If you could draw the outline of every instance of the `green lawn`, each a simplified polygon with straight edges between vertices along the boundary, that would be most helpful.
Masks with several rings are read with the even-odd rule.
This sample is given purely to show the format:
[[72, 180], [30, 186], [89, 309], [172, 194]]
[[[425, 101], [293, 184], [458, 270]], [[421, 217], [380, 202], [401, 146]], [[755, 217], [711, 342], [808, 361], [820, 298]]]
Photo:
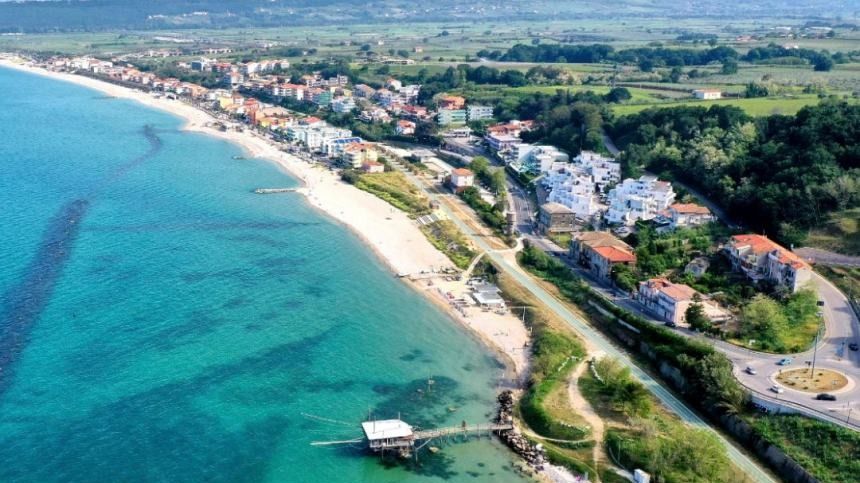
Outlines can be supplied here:
[[754, 98], [710, 100], [706, 101], [691, 99], [678, 102], [667, 102], [656, 104], [626, 104], [613, 106], [613, 112], [620, 116], [634, 114], [652, 107], [673, 107], [685, 105], [692, 105], [708, 107], [712, 105], [731, 105], [739, 107], [752, 116], [765, 116], [775, 114], [784, 114], [789, 115], [794, 114], [805, 106], [818, 104], [820, 100], [816, 95], [807, 94], [783, 98]]

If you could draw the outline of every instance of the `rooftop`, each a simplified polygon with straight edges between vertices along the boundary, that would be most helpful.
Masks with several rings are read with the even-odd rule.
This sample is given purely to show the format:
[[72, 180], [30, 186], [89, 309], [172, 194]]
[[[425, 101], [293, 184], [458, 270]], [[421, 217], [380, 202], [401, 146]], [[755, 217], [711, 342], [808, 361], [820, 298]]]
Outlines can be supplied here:
[[453, 175], [460, 176], [473, 176], [473, 172], [467, 169], [463, 168], [458, 168], [453, 170]]
[[366, 437], [369, 441], [384, 439], [412, 437], [413, 433], [413, 427], [398, 419], [394, 420], [368, 421], [362, 423], [362, 428]]
[[670, 206], [670, 210], [671, 209], [683, 214], [690, 214], [709, 215], [711, 211], [706, 207], [692, 203], [677, 203]]
[[600, 246], [594, 248], [594, 251], [611, 263], [635, 262], [636, 258], [634, 254], [626, 250], [612, 246]]
[[737, 248], [748, 246], [755, 255], [763, 255], [767, 253], [776, 252], [779, 262], [797, 268], [809, 267], [809, 265], [799, 256], [767, 238], [766, 236], [753, 234], [746, 234], [742, 235], [736, 235], [731, 238], [731, 244]]
[[570, 214], [575, 213], [571, 209], [559, 203], [553, 202], [549, 202], [541, 206], [541, 209], [545, 212], [551, 214]]

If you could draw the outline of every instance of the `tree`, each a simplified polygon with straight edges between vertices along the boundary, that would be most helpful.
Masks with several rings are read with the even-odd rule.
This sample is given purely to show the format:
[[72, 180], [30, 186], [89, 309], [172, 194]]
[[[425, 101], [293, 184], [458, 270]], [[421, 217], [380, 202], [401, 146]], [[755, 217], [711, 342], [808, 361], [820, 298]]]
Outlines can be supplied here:
[[829, 55], [822, 53], [812, 59], [814, 71], [830, 71], [834, 66], [834, 61]]
[[781, 306], [773, 299], [763, 294], [757, 294], [742, 310], [740, 329], [742, 336], [756, 339], [767, 347], [778, 349], [782, 346], [780, 336], [788, 330], [788, 320]]
[[618, 103], [632, 99], [632, 95], [628, 89], [623, 87], [617, 87], [610, 90], [605, 96], [606, 101], [612, 103]]
[[693, 296], [693, 303], [689, 305], [685, 312], [685, 320], [693, 329], [705, 332], [711, 329], [712, 325], [710, 320], [705, 313], [703, 305], [701, 303], [701, 297], [698, 293]]
[[488, 159], [482, 156], [475, 156], [469, 165], [470, 170], [478, 176], [482, 176], [488, 169], [490, 164]]
[[721, 74], [726, 75], [732, 75], [738, 73], [738, 65], [737, 61], [733, 60], [726, 60], [723, 64], [721, 70]]
[[611, 277], [614, 283], [621, 289], [627, 292], [633, 291], [636, 287], [637, 279], [632, 269], [628, 265], [622, 264], [617, 264], [612, 267]]

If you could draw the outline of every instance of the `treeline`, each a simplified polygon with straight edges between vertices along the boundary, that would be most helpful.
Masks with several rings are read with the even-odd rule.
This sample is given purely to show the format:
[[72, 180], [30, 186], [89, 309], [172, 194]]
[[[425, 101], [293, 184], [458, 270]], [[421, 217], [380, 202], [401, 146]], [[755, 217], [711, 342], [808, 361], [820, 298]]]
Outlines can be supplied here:
[[723, 62], [740, 57], [734, 49], [723, 46], [706, 49], [671, 49], [659, 47], [646, 47], [617, 50], [607, 44], [575, 45], [550, 44], [526, 45], [518, 43], [499, 56], [497, 52], [483, 51], [478, 52], [479, 56], [503, 61], [518, 62], [582, 63], [614, 62], [632, 64], [650, 62], [655, 65], [676, 66], [703, 65], [713, 62]]
[[642, 168], [687, 182], [726, 208], [731, 215], [744, 222], [755, 231], [775, 235], [786, 245], [803, 243], [807, 229], [823, 224], [831, 212], [856, 207], [860, 201], [860, 106], [834, 100], [825, 100], [820, 105], [803, 108], [796, 116], [776, 115], [755, 119], [733, 106], [693, 107], [689, 106], [646, 110], [634, 115], [619, 118], [608, 127], [613, 137], [624, 149], [621, 159], [628, 174]]
[[660, 47], [645, 47], [617, 50], [607, 44], [576, 45], [554, 44], [542, 44], [534, 45], [516, 44], [506, 52], [481, 50], [476, 55], [489, 59], [512, 62], [581, 63], [593, 63], [610, 62], [637, 65], [644, 71], [649, 71], [656, 67], [679, 67], [705, 65], [713, 63], [730, 64], [740, 59], [752, 62], [787, 57], [794, 57], [807, 60], [818, 70], [829, 70], [836, 63], [846, 62], [848, 58], [843, 52], [832, 55], [826, 51], [816, 51], [808, 49], [788, 49], [772, 44], [767, 47], [754, 48], [743, 57], [733, 48], [725, 46], [718, 46], [707, 49], [676, 49]]
[[839, 52], [831, 56], [827, 51], [816, 51], [811, 49], [799, 48], [788, 48], [772, 43], [765, 47], [758, 47], [751, 49], [747, 54], [742, 57], [742, 60], [755, 63], [769, 60], [789, 58], [801, 59], [812, 64], [815, 71], [830, 71], [835, 63], [844, 63], [848, 61], [848, 57], [843, 53]]

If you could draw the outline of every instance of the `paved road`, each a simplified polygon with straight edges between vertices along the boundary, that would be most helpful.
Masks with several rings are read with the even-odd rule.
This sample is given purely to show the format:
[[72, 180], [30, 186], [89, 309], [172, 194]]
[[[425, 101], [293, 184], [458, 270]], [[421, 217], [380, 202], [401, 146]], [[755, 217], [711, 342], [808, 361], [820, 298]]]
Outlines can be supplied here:
[[[692, 426], [710, 431], [723, 443], [731, 460], [743, 471], [755, 481], [762, 482], [771, 482], [776, 481], [755, 462], [728, 441], [681, 401], [671, 392], [638, 366], [631, 358], [608, 341], [604, 336], [571, 312], [567, 307], [539, 285], [518, 267], [511, 264], [499, 253], [493, 250], [482, 237], [477, 234], [465, 223], [452, 213], [446, 213], [463, 233], [501, 269], [510, 275], [583, 337], [593, 346], [608, 356], [616, 358], [631, 368], [631, 373], [668, 408], [684, 421]], [[403, 172], [414, 184], [422, 189], [431, 200], [435, 200], [438, 196], [426, 188], [422, 181], [408, 172]], [[446, 205], [440, 203], [444, 210]]]
[[792, 251], [812, 263], [817, 263], [823, 265], [833, 265], [853, 267], [860, 267], [860, 257], [854, 256], [849, 256], [821, 249], [809, 247], [801, 247]]

